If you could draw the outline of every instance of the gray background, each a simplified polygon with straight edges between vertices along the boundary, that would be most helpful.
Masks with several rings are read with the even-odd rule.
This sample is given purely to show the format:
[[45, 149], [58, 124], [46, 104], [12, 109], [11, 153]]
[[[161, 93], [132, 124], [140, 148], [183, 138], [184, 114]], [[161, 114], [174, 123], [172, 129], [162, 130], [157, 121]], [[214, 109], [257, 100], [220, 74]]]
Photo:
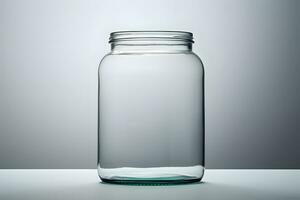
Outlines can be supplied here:
[[300, 103], [300, 60], [299, 56], [300, 46], [300, 1], [249, 1], [183, 1], [179, 0], [125, 1], [104, 0], [100, 1], [78, 1], [0, 0], [0, 145], [0, 168], [96, 168], [97, 122], [97, 66], [102, 56], [109, 51], [108, 36], [110, 32], [118, 30], [141, 30], [150, 29], [185, 30], [193, 32], [195, 36], [194, 50], [203, 60], [206, 72], [206, 168], [300, 168]]

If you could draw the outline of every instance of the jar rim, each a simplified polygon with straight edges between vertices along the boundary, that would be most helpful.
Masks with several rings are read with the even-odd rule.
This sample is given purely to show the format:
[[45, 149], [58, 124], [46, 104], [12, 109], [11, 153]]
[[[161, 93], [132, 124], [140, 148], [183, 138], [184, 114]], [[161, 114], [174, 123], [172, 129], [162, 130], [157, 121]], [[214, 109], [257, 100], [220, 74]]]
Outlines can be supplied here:
[[109, 43], [112, 43], [120, 41], [141, 41], [145, 40], [158, 41], [164, 40], [169, 41], [181, 41], [190, 43], [194, 43], [193, 39], [193, 35], [191, 32], [183, 31], [172, 31], [148, 30], [146, 31], [117, 31], [110, 33]]

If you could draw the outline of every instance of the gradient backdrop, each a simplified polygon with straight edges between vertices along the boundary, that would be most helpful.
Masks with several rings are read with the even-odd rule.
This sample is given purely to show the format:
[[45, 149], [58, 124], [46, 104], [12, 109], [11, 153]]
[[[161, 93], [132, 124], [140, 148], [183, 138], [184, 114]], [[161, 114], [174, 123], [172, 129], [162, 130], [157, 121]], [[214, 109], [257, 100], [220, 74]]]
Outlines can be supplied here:
[[206, 72], [206, 168], [300, 168], [300, 7], [300, 1], [258, 0], [197, 1], [185, 0], [120, 1], [110, 0], [94, 1], [54, 0], [0, 0], [0, 168], [96, 168], [97, 130], [97, 67], [102, 56], [109, 51], [108, 38], [110, 32], [120, 30], [184, 30], [193, 32], [195, 37], [194, 51], [202, 58]]

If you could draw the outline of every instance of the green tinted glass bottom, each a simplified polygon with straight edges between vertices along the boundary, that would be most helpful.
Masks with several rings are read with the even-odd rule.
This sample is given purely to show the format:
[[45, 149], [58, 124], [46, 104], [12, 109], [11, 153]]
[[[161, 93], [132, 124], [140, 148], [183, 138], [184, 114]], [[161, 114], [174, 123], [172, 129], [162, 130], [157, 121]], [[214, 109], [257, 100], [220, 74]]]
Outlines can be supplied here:
[[125, 184], [142, 185], [154, 185], [171, 184], [169, 185], [179, 184], [199, 182], [203, 176], [204, 171], [204, 167], [197, 165], [199, 166], [177, 167], [165, 167], [143, 168], [133, 168], [129, 167], [105, 169], [101, 168], [98, 168], [99, 176], [101, 180], [105, 183]]

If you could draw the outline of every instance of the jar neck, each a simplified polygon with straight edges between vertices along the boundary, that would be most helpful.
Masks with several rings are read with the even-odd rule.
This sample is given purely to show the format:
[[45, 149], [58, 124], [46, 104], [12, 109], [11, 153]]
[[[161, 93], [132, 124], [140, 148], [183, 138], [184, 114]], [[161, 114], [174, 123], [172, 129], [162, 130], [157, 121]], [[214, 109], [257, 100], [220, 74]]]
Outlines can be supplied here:
[[132, 53], [186, 53], [192, 51], [192, 45], [190, 44], [176, 44], [172, 45], [160, 44], [148, 44], [142, 45], [132, 44], [128, 45], [122, 44], [116, 44], [112, 43], [111, 46], [111, 50], [112, 54]]
[[141, 53], [187, 53], [192, 51], [193, 38], [192, 34], [188, 32], [174, 31], [123, 31], [121, 32], [115, 32], [110, 34], [110, 39], [112, 54], [120, 54]]

